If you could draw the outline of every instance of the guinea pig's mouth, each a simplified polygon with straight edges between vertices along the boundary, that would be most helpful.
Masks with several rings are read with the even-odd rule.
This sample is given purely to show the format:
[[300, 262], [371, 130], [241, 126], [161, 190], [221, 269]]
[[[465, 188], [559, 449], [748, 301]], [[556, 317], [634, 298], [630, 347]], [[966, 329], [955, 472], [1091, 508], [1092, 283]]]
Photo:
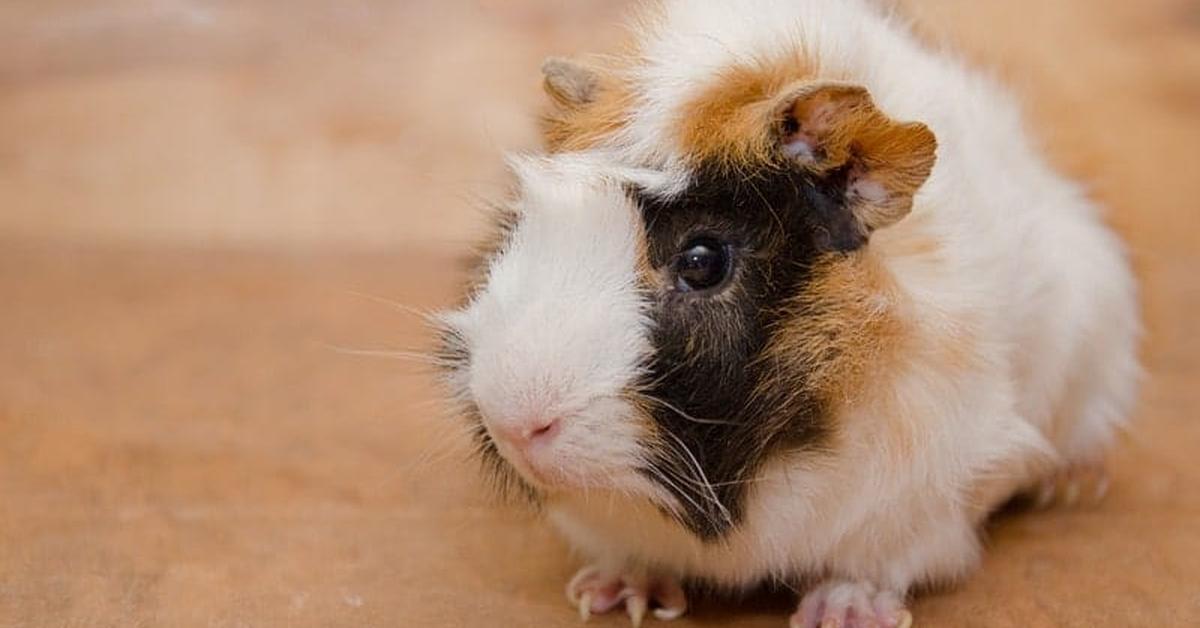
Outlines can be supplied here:
[[553, 489], [567, 483], [567, 475], [562, 468], [551, 460], [539, 459], [538, 454], [529, 452], [524, 448], [497, 437], [489, 431], [489, 438], [499, 454], [504, 460], [526, 482], [543, 491]]
[[582, 476], [578, 468], [572, 468], [570, 456], [561, 451], [564, 447], [557, 440], [562, 428], [559, 424], [543, 429], [541, 433], [526, 437], [514, 436], [502, 433], [492, 425], [485, 422], [487, 437], [497, 453], [523, 481], [542, 492], [552, 492], [589, 484], [588, 479]]
[[481, 437], [486, 439], [485, 447], [527, 486], [541, 493], [550, 493], [603, 488], [630, 488], [630, 482], [641, 482], [641, 476], [637, 471], [642, 453], [640, 444], [644, 437], [644, 426], [631, 417], [635, 414], [625, 400], [615, 397], [595, 397], [584, 404], [568, 408], [561, 406], [535, 413], [501, 414], [478, 413]]

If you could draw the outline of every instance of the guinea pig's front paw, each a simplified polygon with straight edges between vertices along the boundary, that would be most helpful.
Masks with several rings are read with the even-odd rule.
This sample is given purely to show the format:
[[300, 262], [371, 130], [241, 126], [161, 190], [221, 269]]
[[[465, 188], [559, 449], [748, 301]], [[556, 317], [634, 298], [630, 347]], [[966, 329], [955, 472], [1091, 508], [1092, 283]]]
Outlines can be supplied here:
[[640, 626], [648, 609], [659, 620], [669, 620], [677, 618], [686, 611], [687, 603], [684, 591], [679, 581], [673, 577], [624, 574], [607, 571], [595, 566], [588, 566], [577, 572], [567, 585], [566, 594], [568, 599], [579, 611], [581, 619], [585, 621], [594, 613], [605, 613], [623, 605], [635, 628]]
[[797, 611], [790, 618], [790, 628], [910, 628], [913, 622], [912, 615], [905, 607], [901, 596], [889, 591], [880, 590], [870, 583], [834, 580], [825, 582], [811, 590], [804, 596]]

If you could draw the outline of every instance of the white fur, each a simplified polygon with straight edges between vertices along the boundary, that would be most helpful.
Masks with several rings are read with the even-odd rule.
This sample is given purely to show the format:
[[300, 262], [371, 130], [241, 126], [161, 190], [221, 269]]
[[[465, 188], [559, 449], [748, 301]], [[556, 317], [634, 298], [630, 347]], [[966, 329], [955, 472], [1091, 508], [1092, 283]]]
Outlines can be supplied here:
[[[639, 374], [650, 349], [644, 299], [638, 293], [635, 265], [642, 236], [639, 212], [626, 197], [620, 184], [633, 180], [654, 185], [662, 176], [644, 171], [604, 167], [612, 160], [578, 156], [553, 159], [514, 156], [509, 163], [520, 183], [521, 195], [514, 208], [520, 219], [508, 243], [487, 269], [487, 284], [463, 310], [445, 317], [463, 338], [472, 357], [463, 384], [479, 410], [501, 453], [527, 475], [535, 465], [532, 481], [566, 482], [579, 487], [617, 487], [657, 496], [659, 492], [636, 473], [645, 428], [629, 420], [632, 410], [621, 395]], [[533, 461], [531, 452], [518, 452], [495, 432], [506, 424], [531, 416], [563, 416], [562, 429], [552, 448], [541, 450]]]
[[[672, 130], [684, 105], [716, 80], [722, 68], [752, 59], [788, 55], [817, 61], [820, 76], [866, 85], [881, 110], [894, 119], [924, 122], [939, 140], [937, 165], [906, 220], [874, 234], [869, 246], [882, 260], [906, 299], [888, 305], [913, 324], [931, 348], [960, 333], [973, 339], [967, 366], [949, 363], [934, 350], [914, 352], [887, 383], [888, 393], [853, 401], [843, 413], [837, 452], [830, 460], [783, 456], [772, 461], [751, 488], [745, 522], [720, 543], [701, 543], [646, 503], [615, 491], [557, 495], [548, 508], [553, 521], [581, 551], [603, 564], [647, 566], [680, 575], [704, 576], [736, 588], [770, 577], [790, 579], [815, 574], [870, 581], [902, 594], [915, 583], [958, 578], [975, 566], [980, 548], [975, 531], [984, 512], [1054, 464], [1090, 462], [1101, 456], [1132, 408], [1139, 371], [1135, 348], [1139, 324], [1133, 280], [1121, 248], [1077, 185], [1055, 174], [1029, 143], [1014, 105], [994, 84], [949, 58], [924, 50], [906, 31], [861, 0], [762, 0], [745, 2], [671, 1], [645, 29], [640, 48], [643, 61], [632, 69], [638, 103], [628, 126], [604, 147], [623, 164], [666, 171], [671, 182], [686, 178], [682, 150]], [[609, 330], [594, 351], [628, 352], [636, 342], [620, 332], [638, 316], [623, 305], [603, 311], [612, 321], [591, 321], [592, 309], [559, 313]], [[592, 247], [591, 232], [564, 228], [553, 251]], [[530, 335], [529, 357], [561, 359], [555, 341]], [[600, 256], [628, 250], [629, 242], [618, 238], [594, 249]], [[529, 273], [555, 272], [552, 251], [530, 265]], [[936, 241], [936, 254], [916, 253], [913, 242]]]

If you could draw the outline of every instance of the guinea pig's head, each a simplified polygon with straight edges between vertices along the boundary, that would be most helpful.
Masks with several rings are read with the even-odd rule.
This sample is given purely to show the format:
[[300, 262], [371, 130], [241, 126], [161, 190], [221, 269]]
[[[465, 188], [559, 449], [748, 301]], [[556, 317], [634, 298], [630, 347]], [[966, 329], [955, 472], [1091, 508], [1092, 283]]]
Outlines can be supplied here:
[[476, 426], [482, 454], [501, 479], [514, 481], [531, 494], [598, 487], [645, 486], [646, 444], [655, 432], [636, 396], [653, 360], [649, 301], [644, 282], [645, 240], [638, 209], [623, 180], [602, 172], [601, 160], [579, 156], [551, 158], [516, 157], [509, 161], [519, 186], [515, 201], [497, 210], [496, 230], [482, 257], [476, 284], [465, 307], [442, 316], [445, 325], [443, 354], [452, 391]]
[[934, 138], [924, 126], [892, 122], [878, 112], [860, 88], [838, 84], [813, 86], [787, 93], [760, 111], [765, 159], [738, 169], [716, 161], [678, 174], [620, 169], [604, 151], [517, 160], [518, 200], [502, 213], [495, 245], [484, 258], [479, 281], [465, 307], [445, 315], [445, 353], [452, 390], [476, 425], [482, 452], [494, 469], [536, 496], [604, 489], [649, 500], [702, 539], [718, 538], [738, 523], [753, 476], [772, 455], [825, 451], [831, 433], [830, 406], [850, 393], [850, 381], [887, 340], [892, 293], [866, 252], [870, 234], [904, 216], [933, 161]]

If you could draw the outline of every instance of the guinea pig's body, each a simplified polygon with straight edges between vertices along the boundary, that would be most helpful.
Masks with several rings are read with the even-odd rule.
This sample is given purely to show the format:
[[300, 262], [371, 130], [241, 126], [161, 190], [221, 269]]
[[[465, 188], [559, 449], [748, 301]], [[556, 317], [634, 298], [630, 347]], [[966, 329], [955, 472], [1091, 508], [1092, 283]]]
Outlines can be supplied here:
[[673, 2], [649, 13], [635, 52], [591, 66], [559, 61], [547, 65], [547, 87], [558, 106], [547, 116], [546, 141], [556, 156], [518, 163], [522, 191], [469, 305], [446, 317], [452, 388], [478, 423], [483, 449], [543, 506], [550, 519], [594, 566], [578, 575], [568, 594], [589, 613], [625, 604], [637, 622], [649, 603], [664, 619], [684, 610], [677, 579], [695, 579], [736, 590], [769, 580], [811, 585], [792, 624], [898, 625], [908, 621], [901, 602], [912, 586], [960, 579], [978, 563], [978, 525], [992, 509], [1022, 490], [1045, 486], [1065, 471], [1096, 468], [1131, 407], [1136, 391], [1138, 321], [1134, 283], [1118, 242], [1076, 185], [1055, 174], [1029, 143], [1015, 108], [990, 82], [919, 46], [908, 34], [861, 1], [782, 0], [743, 3]]

